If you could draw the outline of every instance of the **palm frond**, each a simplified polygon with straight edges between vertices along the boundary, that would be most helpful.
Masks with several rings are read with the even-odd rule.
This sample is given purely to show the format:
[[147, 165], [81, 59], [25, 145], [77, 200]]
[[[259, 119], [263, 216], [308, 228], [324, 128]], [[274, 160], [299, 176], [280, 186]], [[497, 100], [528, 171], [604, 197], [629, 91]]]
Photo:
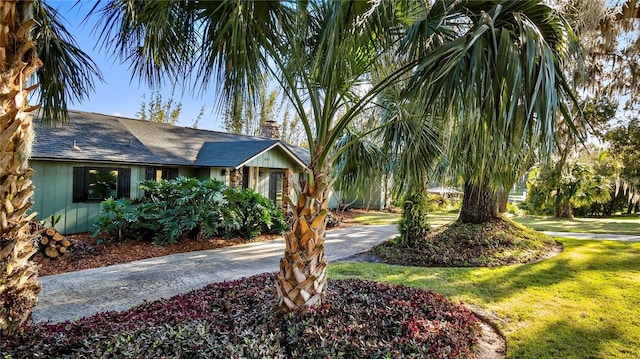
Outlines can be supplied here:
[[489, 178], [498, 187], [508, 187], [534, 156], [547, 157], [552, 151], [558, 113], [569, 114], [567, 104], [572, 98], [562, 71], [562, 63], [568, 47], [570, 29], [565, 21], [539, 0], [507, 1], [459, 1], [454, 10], [465, 15], [472, 23], [464, 35], [439, 47], [430, 54], [425, 56], [417, 68], [410, 89], [421, 93], [428, 114], [453, 119], [447, 157], [451, 162], [451, 172], [461, 174], [473, 183]]
[[145, 82], [152, 88], [162, 86], [167, 79], [182, 81], [190, 76], [193, 68], [193, 58], [199, 45], [197, 34], [198, 27], [192, 1], [159, 1], [111, 0], [102, 7], [94, 6], [89, 15], [98, 15], [98, 20], [93, 30], [98, 33], [100, 46], [111, 51], [123, 62], [129, 62], [132, 73], [132, 78], [136, 77]]
[[42, 120], [49, 124], [63, 122], [67, 120], [67, 111], [69, 104], [86, 99], [94, 89], [94, 79], [102, 80], [102, 75], [98, 67], [88, 55], [80, 49], [70, 33], [64, 27], [64, 19], [57, 11], [42, 1], [36, 1], [33, 5], [33, 15], [36, 23], [33, 29], [33, 35], [37, 42], [37, 52], [43, 66], [37, 71], [37, 80], [40, 85], [39, 98], [42, 109]]

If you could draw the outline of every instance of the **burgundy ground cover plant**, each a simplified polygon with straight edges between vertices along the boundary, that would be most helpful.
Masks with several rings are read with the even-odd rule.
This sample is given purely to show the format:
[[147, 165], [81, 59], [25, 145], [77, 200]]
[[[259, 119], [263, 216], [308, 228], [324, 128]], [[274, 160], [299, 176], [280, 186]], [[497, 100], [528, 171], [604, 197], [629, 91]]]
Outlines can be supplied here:
[[147, 358], [169, 357], [186, 358], [464, 358], [472, 357], [479, 330], [477, 319], [462, 305], [453, 303], [436, 293], [407, 287], [382, 284], [360, 280], [331, 280], [327, 299], [321, 307], [305, 314], [280, 314], [275, 309], [276, 296], [273, 289], [277, 274], [263, 274], [231, 282], [215, 283], [182, 295], [146, 303], [123, 312], [104, 312], [72, 322], [50, 324], [44, 323], [27, 326], [22, 334], [11, 340], [0, 343], [0, 355], [12, 358], [107, 358], [124, 357]]

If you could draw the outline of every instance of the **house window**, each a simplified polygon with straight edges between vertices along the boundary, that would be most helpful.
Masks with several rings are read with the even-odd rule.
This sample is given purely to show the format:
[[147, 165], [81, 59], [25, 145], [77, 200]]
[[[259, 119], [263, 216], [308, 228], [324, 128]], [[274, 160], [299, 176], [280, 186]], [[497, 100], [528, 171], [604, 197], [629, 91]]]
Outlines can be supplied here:
[[130, 190], [131, 170], [127, 168], [97, 167], [73, 167], [73, 202], [99, 202], [111, 197], [116, 198], [130, 197]]
[[147, 167], [145, 173], [145, 180], [154, 180], [158, 182], [163, 179], [167, 180], [174, 179], [178, 177], [178, 168], [174, 168], [152, 167]]

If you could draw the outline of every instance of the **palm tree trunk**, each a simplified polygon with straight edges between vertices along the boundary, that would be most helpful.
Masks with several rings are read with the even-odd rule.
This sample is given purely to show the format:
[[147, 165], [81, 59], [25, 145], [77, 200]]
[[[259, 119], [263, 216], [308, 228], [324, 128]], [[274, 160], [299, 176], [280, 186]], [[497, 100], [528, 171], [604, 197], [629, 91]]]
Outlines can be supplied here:
[[498, 207], [498, 213], [506, 213], [508, 204], [509, 192], [510, 191], [504, 190], [500, 190], [497, 195]]
[[464, 194], [462, 205], [458, 220], [463, 223], [471, 223], [478, 224], [490, 222], [500, 217], [499, 216], [497, 209], [498, 208], [497, 197], [495, 193], [490, 187], [487, 178], [481, 183], [473, 183], [468, 180], [465, 181]]
[[0, 92], [0, 271], [0, 336], [14, 335], [29, 318], [36, 303], [41, 286], [37, 278], [37, 267], [29, 259], [36, 249], [31, 232], [30, 221], [36, 214], [24, 215], [32, 204], [31, 199], [34, 188], [30, 179], [34, 171], [27, 166], [34, 136], [30, 117], [28, 113], [35, 109], [28, 106], [27, 97], [34, 87], [26, 88], [27, 79], [41, 64], [35, 50], [35, 41], [30, 40], [33, 23], [30, 12], [32, 1], [0, 1], [0, 75], [1, 79]]
[[569, 199], [563, 199], [561, 203], [559, 210], [559, 214], [555, 217], [560, 218], [565, 218], [572, 219], [574, 218], [572, 205]]
[[280, 272], [277, 287], [280, 308], [284, 311], [292, 311], [305, 310], [320, 303], [324, 295], [327, 280], [326, 275], [327, 262], [324, 250], [325, 235], [329, 198], [329, 168], [324, 171], [313, 171], [306, 175], [307, 180], [302, 183], [302, 191], [297, 190], [297, 205], [290, 200], [290, 207], [293, 211], [292, 226], [285, 236], [286, 247], [284, 256], [280, 262]]

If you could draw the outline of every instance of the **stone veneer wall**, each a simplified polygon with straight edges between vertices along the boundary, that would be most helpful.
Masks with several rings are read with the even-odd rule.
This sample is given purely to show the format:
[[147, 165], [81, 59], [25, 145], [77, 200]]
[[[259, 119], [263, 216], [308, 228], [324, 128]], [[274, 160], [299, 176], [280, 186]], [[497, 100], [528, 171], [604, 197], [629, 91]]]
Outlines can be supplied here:
[[[283, 191], [284, 195], [288, 197], [293, 195], [294, 183], [294, 174], [293, 170], [289, 169], [285, 169], [284, 171], [283, 182]], [[284, 200], [282, 206], [282, 210], [286, 213], [288, 209], [289, 203], [288, 205], [288, 201]]]
[[234, 188], [238, 188], [242, 187], [243, 179], [243, 170], [241, 169], [233, 169], [230, 173], [230, 187]]

